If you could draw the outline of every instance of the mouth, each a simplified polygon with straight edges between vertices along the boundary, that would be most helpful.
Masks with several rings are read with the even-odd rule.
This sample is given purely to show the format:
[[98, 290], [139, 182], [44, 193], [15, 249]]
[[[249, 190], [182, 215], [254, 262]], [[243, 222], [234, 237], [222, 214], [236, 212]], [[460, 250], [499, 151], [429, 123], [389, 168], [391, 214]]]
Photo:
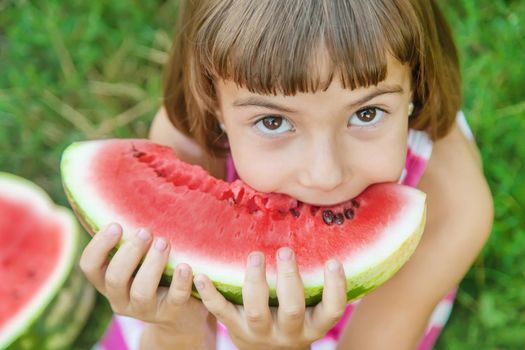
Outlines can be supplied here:
[[361, 191], [355, 195], [347, 196], [349, 195], [341, 195], [341, 192], [329, 195], [323, 195], [315, 194], [317, 195], [298, 196], [294, 196], [297, 200], [305, 204], [313, 206], [324, 207], [330, 207], [337, 206], [343, 203], [350, 201], [359, 195], [363, 191]]
[[334, 207], [353, 200], [366, 190], [370, 186], [374, 184], [371, 184], [361, 189], [355, 190], [351, 192], [347, 191], [344, 192], [340, 190], [329, 193], [319, 193], [318, 191], [314, 191], [307, 193], [301, 193], [301, 195], [295, 195], [287, 194], [301, 202], [312, 206], [325, 207]]
[[345, 200], [331, 201], [300, 201], [303, 203], [311, 206], [324, 207], [332, 207], [337, 206], [341, 204], [349, 201], [354, 198], [350, 198]]

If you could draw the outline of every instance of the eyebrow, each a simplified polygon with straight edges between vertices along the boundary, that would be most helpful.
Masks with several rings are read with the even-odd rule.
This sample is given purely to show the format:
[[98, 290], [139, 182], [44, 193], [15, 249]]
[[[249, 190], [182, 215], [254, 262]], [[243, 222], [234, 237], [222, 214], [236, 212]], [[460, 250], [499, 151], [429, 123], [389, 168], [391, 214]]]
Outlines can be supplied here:
[[[297, 111], [289, 108], [285, 106], [272, 102], [268, 100], [263, 97], [255, 96], [250, 96], [238, 99], [234, 101], [232, 105], [235, 107], [246, 107], [255, 106], [267, 108], [276, 110], [287, 113], [296, 113]], [[378, 87], [369, 93], [358, 100], [349, 104], [345, 108], [347, 109], [354, 108], [367, 102], [378, 96], [386, 94], [403, 94], [403, 88], [399, 85], [385, 85], [387, 86]]]

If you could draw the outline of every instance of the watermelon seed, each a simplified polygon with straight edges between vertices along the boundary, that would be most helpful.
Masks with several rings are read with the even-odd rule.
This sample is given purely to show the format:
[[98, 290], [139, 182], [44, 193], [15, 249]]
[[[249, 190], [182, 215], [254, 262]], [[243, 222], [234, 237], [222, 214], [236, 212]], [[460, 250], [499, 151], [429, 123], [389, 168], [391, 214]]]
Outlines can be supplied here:
[[344, 216], [348, 219], [352, 219], [354, 216], [354, 210], [350, 208], [348, 208], [344, 210]]
[[343, 214], [341, 213], [337, 213], [335, 216], [335, 222], [337, 225], [341, 225], [343, 224], [345, 219], [344, 218]]
[[333, 224], [334, 220], [334, 213], [330, 210], [324, 210], [323, 213], [323, 221], [328, 225], [329, 225]]
[[290, 208], [289, 210], [292, 215], [292, 216], [297, 217], [301, 216], [300, 215], [299, 211], [298, 210], [294, 208]]
[[355, 199], [352, 199], [351, 202], [353, 207], [357, 208], [361, 207], [360, 206], [359, 202]]

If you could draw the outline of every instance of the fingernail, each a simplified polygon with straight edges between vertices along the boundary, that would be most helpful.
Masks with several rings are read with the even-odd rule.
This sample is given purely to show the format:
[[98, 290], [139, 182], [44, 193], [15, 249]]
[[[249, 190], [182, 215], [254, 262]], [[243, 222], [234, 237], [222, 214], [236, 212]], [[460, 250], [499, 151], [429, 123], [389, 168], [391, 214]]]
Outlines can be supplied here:
[[189, 275], [189, 271], [187, 267], [183, 266], [180, 266], [178, 269], [179, 276], [183, 279], [187, 279]]
[[137, 235], [139, 238], [145, 242], [149, 241], [150, 237], [150, 233], [145, 229], [142, 228], [138, 230]]
[[198, 290], [203, 290], [205, 287], [205, 285], [203, 281], [199, 279], [196, 279], [195, 281], [195, 285]]
[[330, 260], [327, 264], [328, 270], [332, 272], [338, 271], [338, 270], [340, 266], [338, 261], [334, 260]]
[[249, 258], [249, 262], [250, 266], [254, 267], [258, 267], [262, 265], [262, 256], [258, 253], [252, 253]]
[[118, 225], [114, 223], [113, 223], [109, 225], [105, 232], [108, 235], [114, 236], [119, 234], [120, 232]]
[[156, 239], [154, 246], [157, 251], [161, 252], [165, 250], [167, 246], [167, 244], [164, 238], [160, 237], [161, 238]]
[[280, 260], [287, 261], [292, 259], [293, 254], [292, 250], [286, 247], [282, 247], [284, 248], [279, 249], [278, 254]]

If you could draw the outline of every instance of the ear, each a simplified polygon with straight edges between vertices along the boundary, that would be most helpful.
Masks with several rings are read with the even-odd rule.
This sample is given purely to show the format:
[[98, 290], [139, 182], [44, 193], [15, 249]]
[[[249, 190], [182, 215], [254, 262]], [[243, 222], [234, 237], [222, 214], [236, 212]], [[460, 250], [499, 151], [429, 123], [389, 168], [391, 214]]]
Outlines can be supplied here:
[[215, 115], [219, 124], [220, 129], [225, 133], [226, 133], [226, 129], [224, 124], [221, 111], [219, 109], [215, 109], [214, 112]]
[[221, 109], [216, 108], [213, 110], [214, 114], [219, 122], [219, 123], [223, 123], [223, 119], [222, 114], [220, 110]]
[[414, 109], [415, 105], [414, 104], [414, 90], [411, 89], [409, 93], [409, 100], [407, 112], [407, 116], [410, 117], [412, 116]]
[[226, 133], [226, 129], [224, 123], [220, 122], [219, 121], [219, 126], [221, 130], [225, 133]]
[[408, 106], [408, 116], [410, 117], [412, 115], [414, 108], [414, 103], [411, 101]]

